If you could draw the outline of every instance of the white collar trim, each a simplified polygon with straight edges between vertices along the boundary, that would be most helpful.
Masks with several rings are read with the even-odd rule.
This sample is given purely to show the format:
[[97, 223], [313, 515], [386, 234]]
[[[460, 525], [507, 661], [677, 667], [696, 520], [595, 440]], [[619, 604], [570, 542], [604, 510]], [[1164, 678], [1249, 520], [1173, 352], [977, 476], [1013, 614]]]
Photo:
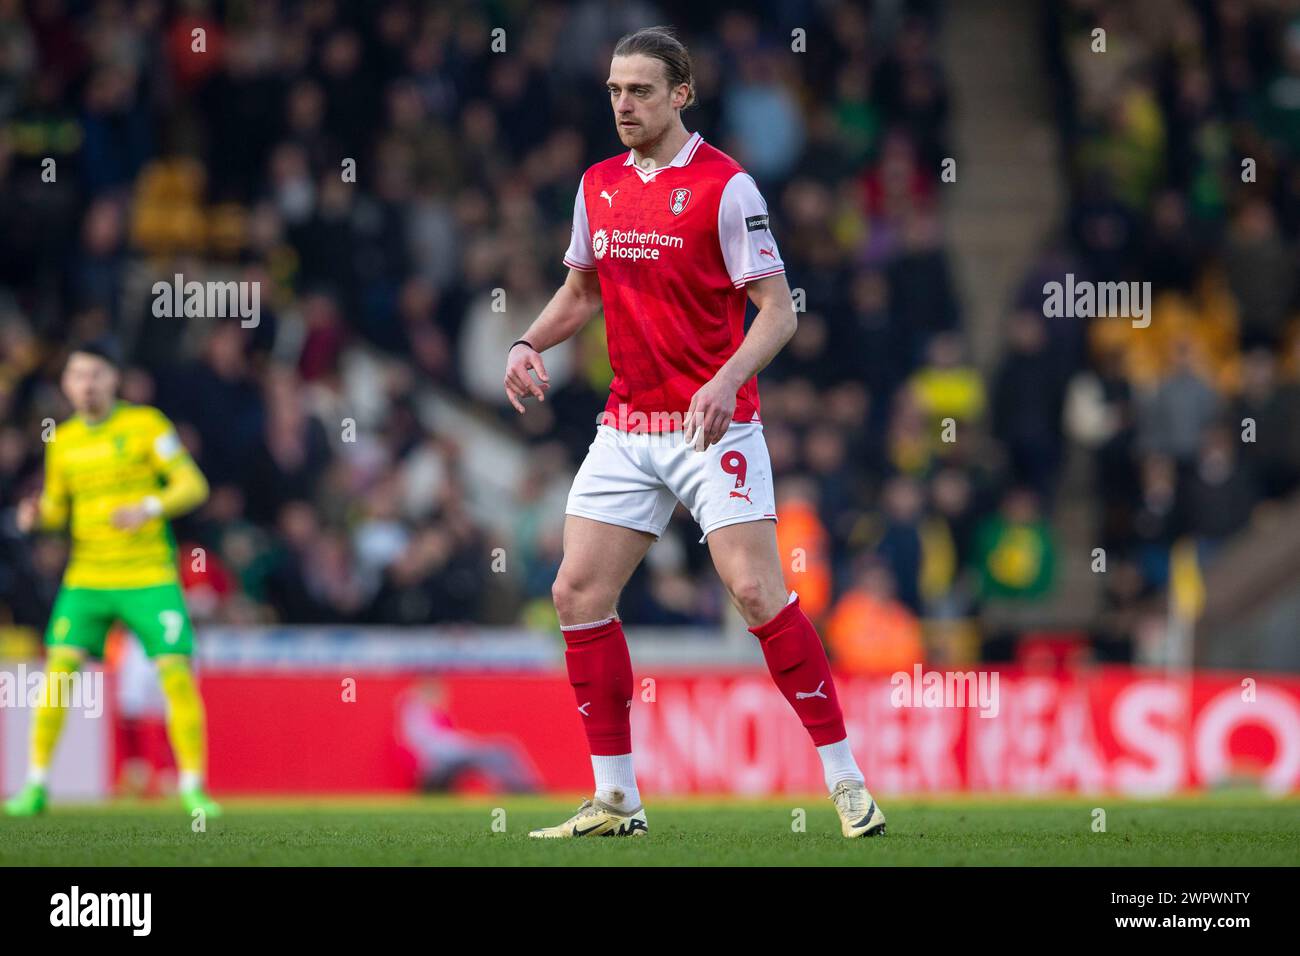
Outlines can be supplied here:
[[635, 164], [633, 151], [629, 150], [624, 166], [635, 166], [640, 174], [653, 176], [663, 169], [674, 167], [682, 167], [688, 165], [703, 140], [701, 135], [698, 131], [691, 134], [691, 135], [672, 160], [665, 166], [661, 166], [647, 173]]

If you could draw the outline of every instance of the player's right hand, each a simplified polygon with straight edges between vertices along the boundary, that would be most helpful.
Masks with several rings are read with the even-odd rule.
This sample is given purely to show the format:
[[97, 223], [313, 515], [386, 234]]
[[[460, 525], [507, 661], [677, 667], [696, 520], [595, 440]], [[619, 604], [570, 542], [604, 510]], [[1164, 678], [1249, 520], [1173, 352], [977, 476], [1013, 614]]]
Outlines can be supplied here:
[[[514, 408], [521, 414], [526, 412], [521, 400], [530, 394], [544, 403], [544, 390], [549, 388], [549, 378], [540, 354], [523, 343], [514, 345], [509, 354], [504, 384], [507, 396]], [[534, 370], [536, 371], [540, 384], [529, 373]]]
[[31, 496], [20, 501], [16, 507], [15, 522], [19, 531], [25, 534], [31, 532], [35, 526], [39, 515], [39, 497]]

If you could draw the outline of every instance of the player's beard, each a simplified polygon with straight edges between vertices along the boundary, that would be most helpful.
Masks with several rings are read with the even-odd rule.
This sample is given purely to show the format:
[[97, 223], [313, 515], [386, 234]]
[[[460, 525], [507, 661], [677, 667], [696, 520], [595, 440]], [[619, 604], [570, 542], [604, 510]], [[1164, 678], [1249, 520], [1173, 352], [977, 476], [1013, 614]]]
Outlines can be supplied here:
[[666, 125], [660, 129], [652, 130], [645, 125], [644, 121], [636, 120], [639, 125], [629, 129], [618, 125], [618, 131], [621, 139], [625, 146], [636, 150], [643, 158], [656, 147], [666, 134], [668, 129]]
[[645, 132], [644, 126], [637, 126], [629, 128], [616, 123], [616, 129], [620, 139], [624, 146], [631, 148], [638, 148], [643, 140]]

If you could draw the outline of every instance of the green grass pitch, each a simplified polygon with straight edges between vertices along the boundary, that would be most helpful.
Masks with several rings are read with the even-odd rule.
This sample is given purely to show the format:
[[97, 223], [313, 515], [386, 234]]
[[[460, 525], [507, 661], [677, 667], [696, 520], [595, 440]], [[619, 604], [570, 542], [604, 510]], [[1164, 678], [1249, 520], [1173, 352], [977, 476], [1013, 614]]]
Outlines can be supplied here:
[[[1237, 793], [1159, 801], [1135, 801], [1100, 797], [1044, 800], [985, 798], [888, 800], [888, 836], [851, 842], [840, 837], [834, 810], [824, 797], [747, 800], [659, 800], [648, 802], [649, 838], [538, 841], [526, 837], [529, 827], [558, 823], [572, 813], [577, 801], [524, 797], [310, 800], [226, 800], [226, 816], [208, 822], [207, 832], [193, 832], [190, 819], [172, 803], [118, 803], [98, 807], [56, 806], [44, 817], [29, 820], [0, 817], [0, 866], [119, 865], [175, 866], [522, 865], [802, 865], [1295, 866], [1300, 838], [1300, 801]], [[1093, 832], [1094, 808], [1105, 809], [1105, 832]], [[799, 808], [807, 815], [805, 832], [796, 832]]]

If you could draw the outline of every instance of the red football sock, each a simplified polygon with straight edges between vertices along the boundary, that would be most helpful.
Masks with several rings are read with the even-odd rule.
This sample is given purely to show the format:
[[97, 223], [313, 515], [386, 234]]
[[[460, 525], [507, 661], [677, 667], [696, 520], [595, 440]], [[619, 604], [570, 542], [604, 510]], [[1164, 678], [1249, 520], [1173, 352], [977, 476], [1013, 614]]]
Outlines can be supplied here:
[[779, 689], [795, 710], [817, 747], [845, 740], [847, 735], [825, 649], [812, 623], [803, 611], [797, 596], [769, 621], [749, 629], [759, 640], [770, 672]]
[[566, 644], [565, 660], [570, 682], [574, 689], [579, 712], [582, 717], [592, 755], [611, 756], [631, 754], [630, 705], [633, 694], [633, 674], [626, 639], [619, 620], [615, 618], [599, 623], [562, 628]]

